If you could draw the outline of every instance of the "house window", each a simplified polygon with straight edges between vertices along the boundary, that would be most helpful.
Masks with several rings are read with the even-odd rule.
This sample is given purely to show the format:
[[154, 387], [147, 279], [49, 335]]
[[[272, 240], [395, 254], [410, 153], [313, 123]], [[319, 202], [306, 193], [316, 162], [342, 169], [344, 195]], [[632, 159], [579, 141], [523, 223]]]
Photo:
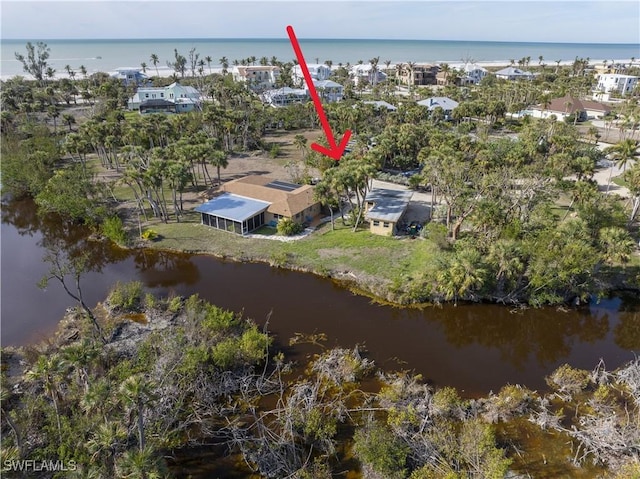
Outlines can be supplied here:
[[278, 220], [283, 217], [283, 216], [279, 214], [275, 214], [275, 212], [273, 215], [274, 219]]
[[376, 220], [373, 221], [373, 226], [379, 226], [380, 222]]
[[145, 95], [145, 98], [149, 98], [149, 94], [147, 92]]
[[388, 228], [389, 226], [389, 222], [383, 222], [383, 226], [384, 228]]
[[161, 98], [165, 97], [164, 96], [164, 93], [160, 93]]

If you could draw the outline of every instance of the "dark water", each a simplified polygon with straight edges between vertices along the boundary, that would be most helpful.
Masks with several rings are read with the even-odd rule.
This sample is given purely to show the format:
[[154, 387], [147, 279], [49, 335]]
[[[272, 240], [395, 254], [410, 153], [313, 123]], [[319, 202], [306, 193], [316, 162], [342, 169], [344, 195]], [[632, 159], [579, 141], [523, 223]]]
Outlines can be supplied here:
[[[58, 283], [51, 283], [45, 292], [35, 285], [48, 270], [42, 259], [46, 247], [57, 243], [70, 250], [89, 252], [93, 271], [82, 277], [83, 292], [91, 305], [103, 299], [115, 281], [141, 280], [148, 289], [161, 294], [172, 292], [184, 295], [196, 294], [220, 306], [239, 311], [261, 324], [269, 317], [269, 329], [284, 344], [296, 333], [324, 332], [328, 337], [327, 346], [364, 344], [370, 356], [383, 368], [415, 370], [437, 385], [452, 385], [467, 395], [483, 394], [509, 383], [523, 384], [533, 389], [545, 388], [544, 377], [561, 364], [568, 363], [575, 367], [592, 369], [602, 357], [608, 368], [613, 368], [633, 358], [640, 350], [640, 301], [636, 298], [612, 298], [578, 311], [562, 312], [552, 308], [513, 311], [508, 307], [490, 305], [448, 306], [423, 310], [401, 309], [371, 304], [367, 298], [356, 296], [332, 282], [312, 275], [274, 269], [265, 265], [224, 262], [208, 257], [141, 251], [124, 251], [87, 239], [86, 231], [68, 227], [55, 220], [43, 220], [36, 215], [32, 204], [24, 201], [13, 201], [2, 205], [2, 273], [1, 304], [2, 320], [1, 345], [23, 345], [46, 338], [55, 328], [67, 307], [75, 305]], [[299, 359], [314, 349], [296, 347], [292, 353]]]

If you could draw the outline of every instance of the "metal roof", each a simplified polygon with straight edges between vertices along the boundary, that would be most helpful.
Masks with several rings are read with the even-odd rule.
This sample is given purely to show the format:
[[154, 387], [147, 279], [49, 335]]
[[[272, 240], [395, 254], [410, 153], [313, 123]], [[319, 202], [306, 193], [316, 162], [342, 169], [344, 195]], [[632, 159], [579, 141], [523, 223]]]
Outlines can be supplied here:
[[458, 102], [447, 97], [431, 97], [417, 102], [417, 104], [423, 106], [427, 107], [431, 111], [437, 107], [441, 107], [445, 111], [450, 111], [454, 109], [458, 106]]
[[366, 197], [364, 201], [374, 203], [374, 206], [367, 212], [366, 217], [371, 220], [378, 220], [392, 222], [398, 222], [408, 206], [413, 193], [405, 190], [393, 190], [381, 188], [373, 188]]
[[270, 205], [270, 203], [241, 196], [230, 193], [223, 193], [223, 194], [207, 202], [196, 207], [195, 210], [199, 212], [220, 217], [239, 222], [244, 221], [266, 210]]

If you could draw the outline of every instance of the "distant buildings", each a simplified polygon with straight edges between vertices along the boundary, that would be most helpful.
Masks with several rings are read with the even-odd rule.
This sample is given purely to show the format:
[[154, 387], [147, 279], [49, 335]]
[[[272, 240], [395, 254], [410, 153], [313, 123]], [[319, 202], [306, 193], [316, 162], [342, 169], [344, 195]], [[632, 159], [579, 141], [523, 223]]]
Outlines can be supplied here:
[[280, 67], [271, 65], [260, 65], [256, 66], [235, 66], [231, 69], [231, 73], [235, 81], [246, 83], [250, 89], [259, 92], [274, 88], [280, 75]]
[[[324, 64], [307, 64], [311, 78], [315, 80], [328, 80], [331, 74], [331, 68]], [[292, 78], [295, 84], [299, 86], [302, 86], [304, 82], [304, 76], [302, 72], [300, 65], [295, 65], [292, 70]]]
[[184, 113], [200, 109], [202, 104], [202, 96], [198, 90], [190, 86], [184, 86], [175, 81], [171, 85], [164, 87], [140, 87], [137, 91], [129, 100], [127, 104], [129, 110], [138, 110], [141, 114], [152, 113]]
[[631, 94], [637, 86], [640, 79], [639, 77], [635, 76], [620, 74], [599, 74], [597, 84], [593, 92], [593, 98], [597, 100], [608, 101], [612, 93], [616, 94], [618, 96], [625, 96]]
[[432, 85], [436, 84], [436, 76], [439, 70], [438, 65], [426, 64], [397, 64], [397, 77], [400, 84], [411, 86], [417, 86]]
[[418, 105], [425, 107], [429, 110], [430, 113], [434, 111], [437, 107], [442, 109], [447, 120], [451, 119], [451, 115], [453, 110], [460, 105], [456, 101], [450, 98], [446, 97], [431, 97], [417, 102]]
[[[305, 102], [311, 100], [309, 89], [305, 83], [303, 88], [297, 88], [283, 87], [264, 91], [260, 96], [263, 102], [275, 107], [284, 107], [292, 104]], [[314, 85], [320, 99], [325, 102], [330, 103], [341, 101], [344, 93], [344, 86], [330, 80], [313, 80]]]
[[387, 75], [378, 68], [374, 68], [371, 64], [359, 64], [351, 66], [350, 74], [356, 86], [362, 83], [373, 85], [383, 82], [387, 79]]
[[532, 117], [539, 118], [549, 118], [553, 116], [560, 120], [565, 120], [566, 118], [575, 114], [577, 117], [577, 121], [583, 121], [593, 118], [601, 118], [611, 111], [611, 108], [606, 105], [594, 101], [582, 100], [568, 96], [564, 97], [552, 99], [549, 103], [537, 105], [529, 109]]
[[478, 84], [488, 74], [488, 70], [474, 63], [466, 63], [461, 66], [457, 68], [460, 73], [460, 80], [461, 84]]
[[146, 83], [148, 79], [147, 75], [144, 74], [140, 68], [121, 67], [110, 73], [109, 76], [118, 80], [122, 81], [125, 86], [134, 85], [141, 85]]
[[532, 80], [535, 78], [535, 74], [531, 72], [523, 70], [513, 67], [509, 67], [502, 69], [495, 72], [496, 78], [510, 81], [523, 80]]

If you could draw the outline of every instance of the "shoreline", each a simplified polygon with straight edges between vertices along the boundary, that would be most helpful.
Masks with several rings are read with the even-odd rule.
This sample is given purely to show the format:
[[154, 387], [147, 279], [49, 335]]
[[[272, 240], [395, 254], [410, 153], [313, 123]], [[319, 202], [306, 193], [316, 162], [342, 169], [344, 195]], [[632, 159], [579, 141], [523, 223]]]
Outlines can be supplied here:
[[[146, 74], [150, 79], [154, 77], [165, 78], [169, 78], [177, 73], [166, 66], [159, 66], [156, 73], [156, 67], [147, 65], [146, 70]], [[605, 64], [603, 62], [635, 65], [640, 67], [640, 61], [628, 58], [626, 59], [589, 59], [589, 67]], [[486, 68], [492, 68], [507, 67], [511, 66], [510, 60], [487, 60], [485, 61], [472, 61], [471, 64]], [[454, 68], [458, 68], [466, 63], [458, 59], [456, 60], [445, 60], [412, 62], [416, 64], [427, 64], [436, 65], [447, 64]], [[17, 77], [21, 77], [29, 81], [33, 81], [34, 77], [29, 74], [7, 74], [0, 72], [0, 81], [8, 81]], [[87, 79], [93, 74], [102, 73], [112, 74], [116, 71], [91, 70], [87, 72], [86, 78], [82, 77], [79, 72], [74, 70], [76, 72], [75, 81]], [[575, 60], [563, 60], [558, 64], [554, 61], [545, 64], [545, 68], [550, 68], [571, 66]], [[205, 67], [205, 77], [211, 74], [220, 74], [224, 68], [219, 64], [215, 64], [210, 67]], [[65, 71], [56, 71], [52, 80], [70, 79], [70, 75]], [[542, 66], [537, 63], [533, 63], [523, 69], [537, 69]], [[126, 68], [143, 70], [140, 66], [123, 66], [117, 68]], [[403, 62], [394, 62], [389, 65], [389, 69], [394, 70], [398, 64]], [[386, 70], [383, 64], [379, 64], [379, 70]], [[335, 71], [338, 67], [335, 63], [331, 69]], [[197, 78], [201, 75], [196, 75], [195, 77], [185, 76], [185, 78]], [[230, 65], [227, 69], [229, 71], [236, 65]], [[358, 63], [351, 63], [352, 66]]]

